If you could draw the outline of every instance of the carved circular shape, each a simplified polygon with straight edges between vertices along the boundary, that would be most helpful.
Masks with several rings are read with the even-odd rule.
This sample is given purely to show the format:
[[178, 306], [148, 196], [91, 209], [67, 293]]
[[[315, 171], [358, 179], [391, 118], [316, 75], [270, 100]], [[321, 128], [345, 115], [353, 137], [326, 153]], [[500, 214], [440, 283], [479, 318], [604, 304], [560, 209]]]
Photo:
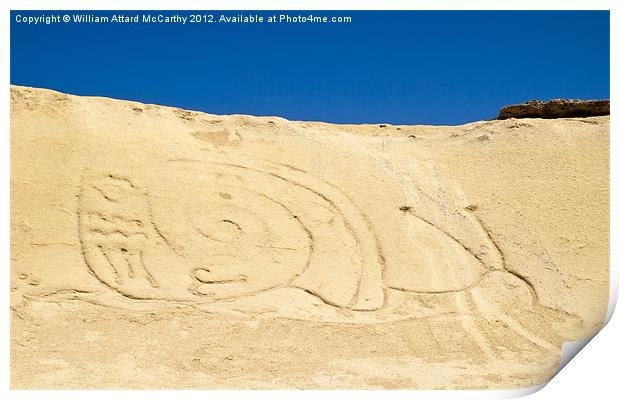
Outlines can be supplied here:
[[[204, 277], [193, 281], [190, 289], [194, 294], [219, 299], [231, 298], [289, 285], [292, 280], [302, 274], [309, 260], [312, 239], [300, 219], [295, 216], [290, 208], [272, 195], [273, 190], [284, 193], [287, 189], [273, 185], [285, 185], [278, 181], [260, 181], [255, 177], [225, 168], [214, 168], [214, 170], [193, 175], [191, 193], [163, 189], [168, 194], [165, 199], [157, 198], [153, 202], [156, 220], [162, 234], [187, 264], [195, 265]], [[243, 181], [244, 187], [238, 184]]]
[[[188, 162], [155, 173], [161, 180], [149, 183], [150, 192], [129, 178], [106, 175], [85, 178], [79, 204], [80, 232], [86, 263], [100, 280], [120, 293], [133, 298], [185, 301], [212, 301], [232, 299], [283, 287], [297, 287], [318, 296], [329, 304], [356, 309], [379, 308], [383, 303], [380, 250], [366, 220], [348, 198], [333, 187], [298, 170], [266, 165], [260, 168], [218, 163], [194, 163]], [[106, 230], [97, 226], [103, 222]]]
[[208, 302], [235, 299], [279, 288], [291, 287], [301, 289], [336, 307], [362, 311], [378, 310], [385, 304], [385, 290], [390, 289], [420, 293], [443, 293], [461, 291], [476, 284], [487, 271], [481, 259], [456, 237], [427, 220], [414, 214], [411, 207], [399, 210], [399, 220], [392, 220], [391, 241], [384, 244], [389, 251], [385, 252], [369, 219], [344, 192], [321, 179], [294, 168], [266, 163], [232, 164], [213, 161], [184, 160], [152, 167], [151, 175], [159, 179], [138, 185], [133, 179], [112, 174], [85, 177], [79, 203], [80, 237], [86, 263], [99, 280], [123, 295], [138, 299]]

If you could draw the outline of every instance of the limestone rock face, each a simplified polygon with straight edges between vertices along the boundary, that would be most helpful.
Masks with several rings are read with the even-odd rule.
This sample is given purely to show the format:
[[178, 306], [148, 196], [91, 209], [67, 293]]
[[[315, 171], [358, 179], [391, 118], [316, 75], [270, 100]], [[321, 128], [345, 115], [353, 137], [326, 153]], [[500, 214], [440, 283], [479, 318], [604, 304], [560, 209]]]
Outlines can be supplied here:
[[562, 118], [572, 118], [577, 117], [581, 118], [588, 117], [610, 115], [610, 104], [609, 100], [577, 100], [555, 99], [548, 101], [532, 100], [521, 104], [505, 106], [501, 109], [497, 119], [502, 120], [510, 118], [543, 118], [547, 119]]
[[241, 115], [223, 116], [127, 101], [69, 95], [42, 89], [11, 87], [11, 380], [14, 388], [483, 388], [525, 387], [545, 382], [557, 369], [562, 341], [591, 336], [601, 325], [607, 306], [609, 279], [609, 116], [554, 120], [532, 119], [478, 122], [455, 127], [372, 125], [340, 125]]

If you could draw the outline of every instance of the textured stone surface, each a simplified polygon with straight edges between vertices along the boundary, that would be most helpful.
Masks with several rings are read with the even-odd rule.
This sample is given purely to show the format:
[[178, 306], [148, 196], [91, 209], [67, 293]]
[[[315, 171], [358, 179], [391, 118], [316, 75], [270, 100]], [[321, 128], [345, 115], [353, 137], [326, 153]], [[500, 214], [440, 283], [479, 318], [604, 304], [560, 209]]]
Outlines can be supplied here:
[[510, 118], [543, 118], [547, 119], [560, 118], [585, 117], [610, 115], [610, 104], [609, 100], [577, 100], [555, 99], [548, 101], [533, 100], [521, 104], [505, 106], [501, 109], [497, 119], [502, 120]]
[[558, 366], [561, 342], [590, 336], [600, 325], [607, 307], [609, 280], [609, 117], [544, 120], [483, 121], [455, 127], [372, 125], [341, 125], [239, 115], [223, 116], [103, 98], [72, 96], [47, 90], [15, 87], [11, 88], [11, 380], [14, 388], [498, 388], [531, 386], [548, 380]]

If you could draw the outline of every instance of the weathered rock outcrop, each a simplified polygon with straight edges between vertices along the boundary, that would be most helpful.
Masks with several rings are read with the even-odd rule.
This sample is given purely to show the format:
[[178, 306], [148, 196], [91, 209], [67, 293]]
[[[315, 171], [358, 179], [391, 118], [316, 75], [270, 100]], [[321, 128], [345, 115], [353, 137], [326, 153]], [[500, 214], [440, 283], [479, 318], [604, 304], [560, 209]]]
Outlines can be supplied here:
[[51, 388], [273, 388], [339, 389], [346, 388], [523, 388], [549, 381], [558, 369], [563, 342], [592, 336], [600, 327], [607, 311], [609, 283], [609, 118], [481, 121], [459, 126], [439, 126], [375, 124], [352, 125], [289, 121], [284, 118], [210, 114], [135, 102], [69, 95], [48, 90], [11, 86], [11, 258], [10, 262], [11, 330], [11, 386], [16, 389]]
[[610, 104], [609, 100], [577, 100], [556, 99], [548, 101], [532, 100], [521, 104], [505, 106], [501, 109], [497, 119], [502, 120], [510, 118], [543, 118], [547, 119], [560, 118], [601, 116], [610, 114]]

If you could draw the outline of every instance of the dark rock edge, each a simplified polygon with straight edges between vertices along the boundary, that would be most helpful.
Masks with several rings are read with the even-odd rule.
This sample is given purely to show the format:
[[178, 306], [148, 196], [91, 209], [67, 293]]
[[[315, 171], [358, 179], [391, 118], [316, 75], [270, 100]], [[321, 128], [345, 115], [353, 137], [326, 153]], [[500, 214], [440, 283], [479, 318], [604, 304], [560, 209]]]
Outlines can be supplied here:
[[582, 100], [560, 99], [555, 99], [548, 101], [532, 100], [521, 104], [505, 106], [501, 109], [497, 119], [502, 120], [510, 118], [543, 118], [547, 119], [602, 116], [610, 114], [610, 100]]

